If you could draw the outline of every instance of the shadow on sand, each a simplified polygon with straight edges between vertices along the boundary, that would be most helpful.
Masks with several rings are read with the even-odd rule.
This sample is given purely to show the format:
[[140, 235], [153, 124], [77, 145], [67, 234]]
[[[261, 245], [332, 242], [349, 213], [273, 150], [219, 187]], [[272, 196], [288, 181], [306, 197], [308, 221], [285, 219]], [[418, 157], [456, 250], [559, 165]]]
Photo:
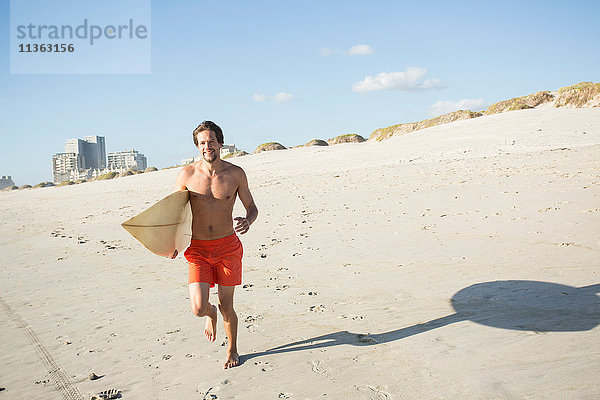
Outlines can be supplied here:
[[341, 345], [368, 346], [391, 342], [458, 322], [466, 320], [493, 327], [514, 330], [542, 332], [570, 332], [591, 330], [600, 323], [600, 298], [595, 294], [600, 292], [600, 284], [578, 288], [559, 284], [534, 281], [511, 280], [480, 283], [469, 286], [456, 293], [451, 300], [455, 313], [426, 322], [382, 333], [370, 334], [366, 336], [344, 331], [335, 332], [283, 345], [261, 352], [246, 354], [240, 358], [244, 362], [256, 357], [305, 350], [311, 350]]

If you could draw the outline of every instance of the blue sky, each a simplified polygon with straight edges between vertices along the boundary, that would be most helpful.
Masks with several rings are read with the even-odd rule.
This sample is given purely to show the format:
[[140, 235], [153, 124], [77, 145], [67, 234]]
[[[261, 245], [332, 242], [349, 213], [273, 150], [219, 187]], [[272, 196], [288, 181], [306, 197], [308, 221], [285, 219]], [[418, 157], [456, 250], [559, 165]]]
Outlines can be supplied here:
[[[483, 109], [491, 103], [541, 90], [553, 90], [582, 81], [600, 82], [600, 32], [596, 26], [600, 12], [599, 1], [414, 1], [190, 1], [176, 0], [151, 3], [151, 72], [147, 74], [10, 74], [10, 6], [5, 0], [0, 9], [1, 60], [0, 87], [0, 175], [11, 175], [17, 186], [51, 180], [51, 155], [63, 151], [65, 139], [95, 134], [106, 137], [107, 152], [134, 148], [146, 155], [150, 166], [164, 167], [177, 164], [181, 158], [197, 155], [190, 134], [202, 120], [211, 119], [224, 129], [225, 141], [251, 153], [261, 143], [275, 140], [286, 146], [302, 144], [313, 138], [327, 139], [341, 134], [356, 133], [368, 137], [373, 130], [398, 123], [418, 121], [457, 108]], [[66, 4], [77, 0], [60, 0]]]

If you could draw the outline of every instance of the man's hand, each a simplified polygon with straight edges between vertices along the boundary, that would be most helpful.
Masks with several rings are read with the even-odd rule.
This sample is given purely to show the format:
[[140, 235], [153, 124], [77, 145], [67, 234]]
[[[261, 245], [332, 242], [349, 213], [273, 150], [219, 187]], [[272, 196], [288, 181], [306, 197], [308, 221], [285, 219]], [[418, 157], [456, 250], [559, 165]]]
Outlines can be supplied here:
[[250, 225], [247, 219], [243, 217], [235, 217], [237, 218], [233, 218], [237, 221], [237, 223], [235, 227], [235, 231], [241, 234], [245, 234], [249, 231]]

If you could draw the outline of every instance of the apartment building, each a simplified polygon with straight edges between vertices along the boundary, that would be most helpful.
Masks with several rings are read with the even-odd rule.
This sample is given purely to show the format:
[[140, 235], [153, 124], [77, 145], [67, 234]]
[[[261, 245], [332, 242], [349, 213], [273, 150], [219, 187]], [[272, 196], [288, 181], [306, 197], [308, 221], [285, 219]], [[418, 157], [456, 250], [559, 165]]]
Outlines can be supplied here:
[[12, 176], [2, 176], [0, 179], [0, 190], [5, 188], [14, 186], [15, 185], [11, 177]]
[[53, 182], [57, 183], [67, 180], [72, 180], [87, 179], [91, 177], [93, 170], [102, 170], [106, 169], [106, 161], [105, 138], [101, 136], [94, 135], [86, 136], [83, 140], [76, 138], [68, 139], [65, 144], [65, 152], [54, 154], [52, 160]]
[[117, 152], [112, 152], [108, 153], [108, 169], [112, 171], [123, 171], [131, 169], [135, 170], [144, 171], [147, 167], [147, 160], [144, 154], [138, 152], [133, 149], [125, 151]]
[[82, 161], [81, 170], [90, 168], [95, 169], [102, 169], [106, 168], [106, 160], [105, 137], [93, 135], [94, 136], [87, 136], [83, 139], [72, 138], [67, 140], [65, 146], [65, 153], [74, 153], [82, 157]]

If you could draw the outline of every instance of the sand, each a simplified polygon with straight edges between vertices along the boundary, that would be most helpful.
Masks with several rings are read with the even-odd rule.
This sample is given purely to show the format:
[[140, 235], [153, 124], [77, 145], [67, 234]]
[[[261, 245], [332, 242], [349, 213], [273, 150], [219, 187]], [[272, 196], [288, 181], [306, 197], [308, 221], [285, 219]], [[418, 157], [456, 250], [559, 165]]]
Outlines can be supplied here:
[[[145, 250], [119, 224], [172, 191], [177, 169], [73, 186], [1, 193], [0, 260], [0, 355], [0, 398], [15, 399], [88, 399], [102, 390], [117, 389], [124, 399], [588, 399], [600, 397], [600, 109], [555, 109], [543, 107], [451, 123], [383, 141], [267, 152], [232, 160], [244, 168], [261, 215], [248, 234], [241, 237], [245, 248], [243, 286], [235, 290], [242, 366], [223, 371], [225, 346], [221, 320], [216, 343], [204, 340], [204, 322], [190, 313], [185, 259], [163, 259]], [[239, 201], [234, 214], [244, 215]], [[101, 379], [88, 380], [92, 372]]]

